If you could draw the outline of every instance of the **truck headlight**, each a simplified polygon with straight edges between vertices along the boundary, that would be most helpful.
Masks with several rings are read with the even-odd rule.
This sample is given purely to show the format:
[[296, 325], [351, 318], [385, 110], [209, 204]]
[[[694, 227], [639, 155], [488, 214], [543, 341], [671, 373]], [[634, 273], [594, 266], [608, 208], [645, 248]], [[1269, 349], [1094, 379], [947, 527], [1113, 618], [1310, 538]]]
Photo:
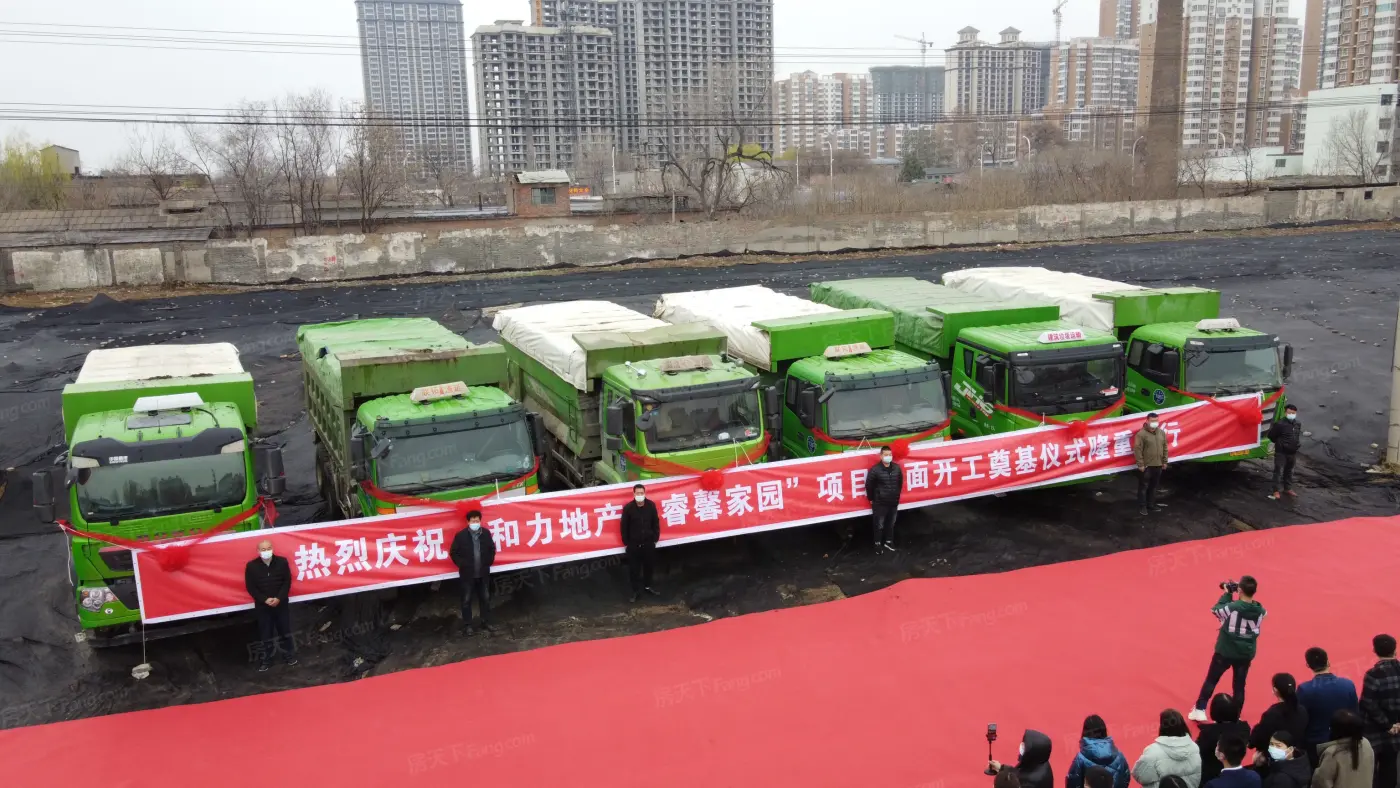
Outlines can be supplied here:
[[117, 600], [115, 595], [107, 586], [83, 588], [81, 605], [84, 609], [94, 612], [100, 611], [104, 605]]

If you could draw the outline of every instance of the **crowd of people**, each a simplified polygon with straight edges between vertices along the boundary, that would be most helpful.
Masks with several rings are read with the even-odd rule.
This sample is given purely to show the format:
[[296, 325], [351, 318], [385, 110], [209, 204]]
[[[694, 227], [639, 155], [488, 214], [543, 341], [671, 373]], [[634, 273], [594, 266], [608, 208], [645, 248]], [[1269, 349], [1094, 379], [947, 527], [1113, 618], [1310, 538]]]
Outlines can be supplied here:
[[[1400, 745], [1400, 671], [1396, 638], [1382, 633], [1371, 640], [1376, 662], [1364, 675], [1360, 694], [1353, 680], [1334, 674], [1326, 651], [1316, 646], [1305, 651], [1304, 660], [1313, 677], [1299, 685], [1290, 673], [1274, 674], [1272, 682], [1274, 701], [1252, 726], [1243, 718], [1244, 690], [1265, 610], [1254, 598], [1258, 582], [1249, 576], [1222, 584], [1223, 593], [1212, 609], [1221, 623], [1216, 646], [1198, 701], [1186, 716], [1174, 708], [1160, 712], [1157, 736], [1131, 765], [1126, 755], [1118, 749], [1102, 716], [1091, 715], [1084, 720], [1078, 750], [1070, 760], [1064, 779], [1064, 788], [1129, 788], [1131, 781], [1145, 788], [1396, 788]], [[1026, 730], [1015, 765], [990, 761], [989, 772], [996, 774], [994, 788], [1055, 788], [1050, 737], [1036, 730]], [[1212, 693], [1226, 671], [1232, 671], [1232, 693]]]

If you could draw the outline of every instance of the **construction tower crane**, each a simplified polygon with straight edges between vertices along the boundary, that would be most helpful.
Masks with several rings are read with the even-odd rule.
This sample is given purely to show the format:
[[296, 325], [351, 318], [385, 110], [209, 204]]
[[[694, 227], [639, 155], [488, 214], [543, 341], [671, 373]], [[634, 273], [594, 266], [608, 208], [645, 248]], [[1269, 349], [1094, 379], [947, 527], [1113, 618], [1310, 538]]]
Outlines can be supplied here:
[[1053, 13], [1055, 21], [1055, 43], [1058, 47], [1061, 41], [1062, 11], [1068, 0], [1059, 0], [1054, 8]]
[[926, 55], [928, 51], [934, 47], [934, 43], [926, 39], [925, 35], [921, 33], [920, 37], [916, 39], [901, 35], [894, 36], [899, 39], [919, 44], [921, 48], [921, 66], [926, 66]]

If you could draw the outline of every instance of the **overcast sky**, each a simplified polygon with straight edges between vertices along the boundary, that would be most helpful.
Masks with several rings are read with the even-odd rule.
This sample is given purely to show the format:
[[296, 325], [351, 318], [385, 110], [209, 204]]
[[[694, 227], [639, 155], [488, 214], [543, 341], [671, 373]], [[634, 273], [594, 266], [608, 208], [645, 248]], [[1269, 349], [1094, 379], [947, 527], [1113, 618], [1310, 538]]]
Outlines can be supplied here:
[[[17, 102], [39, 102], [57, 105], [122, 105], [175, 108], [221, 108], [246, 98], [269, 99], [286, 93], [320, 87], [341, 98], [362, 98], [353, 0], [69, 0], [45, 4], [30, 0], [0, 0], [0, 110], [14, 116]], [[919, 62], [919, 45], [897, 40], [895, 35], [926, 36], [941, 49], [956, 40], [956, 30], [970, 24], [982, 30], [982, 40], [997, 40], [996, 32], [1010, 25], [1023, 30], [1023, 40], [1053, 40], [1053, 0], [997, 0], [975, 3], [946, 0], [776, 0], [776, 71], [779, 76], [809, 68], [820, 72], [863, 71], [872, 65]], [[32, 142], [59, 144], [80, 150], [85, 170], [97, 171], [124, 152], [131, 130], [123, 124], [0, 120], [0, 138], [24, 131]], [[150, 27], [246, 32], [241, 41], [277, 40], [323, 45], [319, 54], [254, 52], [258, 45], [244, 42], [236, 51], [175, 51], [150, 47], [151, 36], [208, 39], [216, 36], [154, 30]], [[466, 0], [464, 7], [468, 37], [476, 26], [500, 19], [529, 19], [530, 0]], [[1070, 0], [1064, 10], [1064, 37], [1097, 34], [1097, 1]], [[97, 46], [90, 40], [62, 44], [34, 35], [44, 31], [81, 36], [116, 35], [124, 38], [101, 42], [120, 46]], [[215, 47], [219, 44], [155, 42], [154, 46]], [[94, 26], [61, 28], [37, 27], [33, 23]], [[942, 64], [940, 51], [928, 61]], [[269, 37], [268, 33], [301, 35]]]

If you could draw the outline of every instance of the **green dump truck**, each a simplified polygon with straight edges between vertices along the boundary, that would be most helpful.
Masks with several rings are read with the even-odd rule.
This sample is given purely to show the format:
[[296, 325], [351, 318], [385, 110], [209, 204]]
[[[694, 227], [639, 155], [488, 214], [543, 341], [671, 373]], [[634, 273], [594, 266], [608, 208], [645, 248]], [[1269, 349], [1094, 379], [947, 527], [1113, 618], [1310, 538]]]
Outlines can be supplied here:
[[927, 440], [947, 439], [949, 433], [945, 378], [936, 361], [894, 349], [894, 316], [887, 311], [867, 308], [841, 309], [776, 292], [762, 285], [662, 295], [654, 315], [670, 323], [705, 323], [726, 334], [729, 352], [783, 392], [781, 436], [784, 456], [802, 457], [840, 452], [864, 445], [918, 435]]
[[[285, 486], [280, 447], [253, 445], [250, 437], [257, 424], [257, 404], [252, 377], [242, 368], [237, 349], [231, 344], [176, 345], [168, 344], [92, 351], [73, 382], [63, 388], [62, 401], [66, 451], [56, 468], [34, 473], [34, 505], [42, 521], [55, 522], [57, 498], [67, 497], [72, 527], [81, 532], [150, 542], [194, 536], [256, 507], [259, 494], [280, 495]], [[139, 606], [131, 551], [94, 538], [72, 536], [70, 540], [72, 577], [79, 620], [95, 645], [120, 645], [141, 638]], [[237, 530], [257, 529], [264, 525], [260, 514], [236, 526]]]
[[550, 487], [578, 487], [671, 475], [676, 467], [700, 471], [761, 457], [768, 429], [764, 414], [776, 415], [777, 390], [761, 388], [759, 376], [725, 357], [726, 336], [702, 324], [669, 324], [607, 301], [572, 301], [501, 310], [493, 319], [509, 358], [509, 391], [544, 421], [543, 483]]
[[1201, 398], [1262, 392], [1266, 403], [1262, 412], [1261, 441], [1259, 448], [1197, 460], [1206, 463], [1266, 457], [1269, 449], [1263, 437], [1286, 403], [1282, 395], [1275, 397], [1292, 371], [1292, 348], [1274, 335], [1243, 327], [1236, 319], [1220, 317], [1220, 291], [1195, 287], [1150, 288], [1037, 267], [970, 269], [944, 274], [944, 283], [971, 294], [1009, 299], [1014, 302], [1036, 301], [1057, 303], [1066, 319], [1079, 325], [1115, 334], [1127, 347], [1126, 391], [1128, 412], [1140, 412], [1186, 404]]
[[1105, 416], [1119, 415], [1113, 405], [1121, 398], [1124, 376], [1124, 346], [1110, 333], [1086, 329], [1059, 319], [1059, 308], [1052, 304], [1016, 304], [985, 298], [915, 278], [899, 277], [816, 283], [811, 286], [813, 301], [845, 309], [870, 308], [886, 310], [895, 316], [895, 348], [915, 356], [934, 359], [951, 372], [952, 426], [955, 437], [973, 437], [1034, 427], [1047, 420], [1061, 422], [1087, 419], [1103, 411]]
[[501, 388], [507, 377], [506, 353], [499, 344], [473, 344], [432, 320], [423, 318], [380, 318], [301, 326], [296, 337], [302, 359], [306, 401], [314, 435], [317, 486], [335, 517], [373, 516], [398, 511], [393, 503], [371, 497], [361, 481], [391, 494], [446, 501], [487, 496], [524, 478], [501, 495], [508, 497], [537, 491], [538, 421]]

